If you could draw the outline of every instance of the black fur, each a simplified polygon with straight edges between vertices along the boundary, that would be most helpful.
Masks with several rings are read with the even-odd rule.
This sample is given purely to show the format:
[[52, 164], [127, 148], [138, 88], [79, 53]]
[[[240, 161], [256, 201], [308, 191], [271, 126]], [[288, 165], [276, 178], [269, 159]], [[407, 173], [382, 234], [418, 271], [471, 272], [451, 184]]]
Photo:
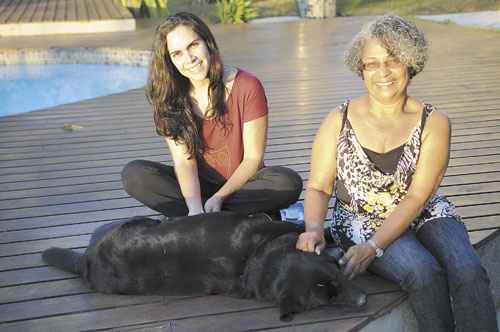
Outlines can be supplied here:
[[[338, 301], [364, 305], [364, 295], [346, 283], [332, 257], [302, 252], [295, 249], [295, 243], [303, 227], [288, 223], [269, 221], [269, 217], [263, 214], [250, 216], [224, 212], [177, 218], [163, 223], [148, 218], [136, 217], [129, 221], [110, 224], [99, 227], [92, 236], [89, 246], [83, 255], [69, 249], [51, 248], [44, 251], [43, 258], [48, 264], [80, 275], [88, 286], [103, 293], [172, 295], [213, 294], [225, 294], [238, 297], [250, 297], [273, 302], [280, 306], [280, 319], [285, 320], [292, 319], [294, 313]], [[342, 299], [343, 294], [349, 294], [349, 298]]]

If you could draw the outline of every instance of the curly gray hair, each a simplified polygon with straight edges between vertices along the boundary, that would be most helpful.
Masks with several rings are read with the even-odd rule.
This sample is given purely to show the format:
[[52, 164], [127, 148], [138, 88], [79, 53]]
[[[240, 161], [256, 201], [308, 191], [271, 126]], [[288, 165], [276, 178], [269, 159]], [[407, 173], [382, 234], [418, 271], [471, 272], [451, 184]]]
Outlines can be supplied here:
[[422, 31], [416, 27], [416, 25], [398, 16], [392, 15], [385, 15], [364, 26], [362, 30], [355, 36], [345, 54], [344, 61], [351, 71], [362, 77], [362, 54], [365, 44], [368, 39], [376, 39], [382, 43], [387, 50], [389, 54], [397, 58], [400, 62], [408, 67], [410, 78], [422, 71], [427, 60], [428, 56], [427, 52], [428, 48], [428, 44]]

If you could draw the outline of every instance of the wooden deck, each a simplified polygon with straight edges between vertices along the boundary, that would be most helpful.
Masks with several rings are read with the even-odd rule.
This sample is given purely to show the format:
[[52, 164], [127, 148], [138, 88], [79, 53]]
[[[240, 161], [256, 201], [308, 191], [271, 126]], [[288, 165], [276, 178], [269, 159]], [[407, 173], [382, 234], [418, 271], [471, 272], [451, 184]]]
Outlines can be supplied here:
[[135, 21], [128, 9], [122, 6], [119, 0], [1, 0], [0, 5], [0, 36], [19, 35], [36, 35], [45, 34], [94, 32], [135, 30]]
[[[51, 246], [69, 247], [84, 250], [91, 233], [99, 225], [136, 215], [158, 215], [127, 195], [121, 188], [120, 171], [124, 164], [136, 158], [170, 162], [167, 148], [152, 128], [151, 112], [140, 89], [128, 92], [0, 119], [0, 331], [96, 331], [109, 330], [172, 331], [358, 331], [405, 300], [405, 295], [393, 285], [372, 276], [361, 277], [358, 282], [368, 293], [368, 304], [362, 311], [339, 307], [326, 307], [299, 315], [290, 323], [279, 322], [277, 309], [270, 304], [219, 296], [173, 298], [107, 295], [90, 292], [75, 276], [46, 266], [40, 259], [41, 251]], [[261, 78], [266, 89], [270, 107], [270, 125], [266, 165], [285, 165], [296, 170], [307, 180], [310, 148], [314, 133], [327, 113], [344, 100], [364, 93], [362, 82], [342, 65], [342, 55], [348, 42], [366, 18], [338, 18], [327, 20], [214, 28], [226, 62], [251, 71]], [[448, 113], [452, 119], [453, 131], [450, 167], [440, 189], [456, 204], [475, 243], [500, 228], [500, 39], [498, 33], [419, 21], [431, 41], [431, 59], [424, 72], [415, 78], [410, 87], [410, 94]], [[80, 40], [64, 37], [50, 39], [50, 47], [95, 45], [149, 47], [151, 29], [137, 32], [82, 36]], [[40, 39], [0, 39], [0, 48], [39, 46]], [[71, 132], [62, 130], [64, 124], [79, 124], [83, 129]]]

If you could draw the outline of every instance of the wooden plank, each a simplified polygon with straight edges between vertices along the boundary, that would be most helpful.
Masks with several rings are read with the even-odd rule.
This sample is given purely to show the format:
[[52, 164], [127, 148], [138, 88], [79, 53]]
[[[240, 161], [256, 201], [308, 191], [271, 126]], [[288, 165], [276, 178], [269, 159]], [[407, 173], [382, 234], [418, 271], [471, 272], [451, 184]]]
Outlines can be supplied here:
[[325, 307], [297, 315], [291, 323], [279, 322], [277, 309], [268, 305], [264, 305], [253, 301], [214, 296], [193, 299], [189, 301], [180, 301], [165, 305], [153, 304], [136, 305], [130, 308], [119, 308], [72, 314], [61, 317], [50, 317], [1, 325], [7, 331], [30, 331], [35, 328], [45, 330], [62, 331], [80, 330], [84, 325], [87, 330], [96, 329], [122, 328], [139, 323], [157, 323], [175, 320], [177, 326], [181, 321], [188, 331], [222, 331], [226, 330], [237, 331], [248, 330], [249, 327], [258, 328], [288, 326], [311, 323], [322, 318], [334, 322], [339, 319], [366, 316], [374, 313], [382, 306], [389, 305], [402, 300], [399, 292], [370, 296], [367, 306], [360, 310], [334, 307]]
[[56, 3], [56, 6], [54, 14], [54, 21], [66, 21], [66, 13], [67, 9], [66, 6], [68, 2], [67, 0], [66, 1], [62, 1], [58, 0]]
[[[0, 192], [0, 211], [4, 209], [17, 209], [25, 207], [31, 207], [82, 202], [127, 197], [128, 195], [124, 192], [120, 181], [107, 182], [94, 184], [87, 184], [75, 186], [71, 185], [62, 187], [49, 188], [35, 189], [12, 192]], [[482, 183], [462, 184], [456, 185], [442, 186], [439, 192], [448, 196], [495, 192], [500, 186], [500, 182], [484, 182]], [[294, 170], [308, 170], [309, 163], [291, 165]], [[14, 197], [13, 193], [19, 193], [19, 197]]]
[[5, 287], [0, 288], [0, 304], [5, 304], [45, 298], [59, 296], [78, 295], [92, 292], [85, 286], [80, 278], [75, 278], [73, 279], [43, 282], [33, 284], [17, 286]]
[[86, 6], [86, 2], [85, 0], [75, 1], [76, 7], [76, 19], [79, 21], [88, 21], [89, 19], [89, 14]]
[[[139, 140], [157, 140], [161, 138], [155, 134], [152, 129], [152, 123], [148, 120], [142, 125], [129, 127], [125, 130], [108, 133], [99, 133], [95, 132], [94, 135], [90, 135], [85, 132], [75, 132], [70, 135], [62, 132], [44, 138], [44, 146], [49, 147], [53, 145], [66, 145], [80, 143], [94, 143], [111, 144], [116, 141], [126, 138], [134, 141]], [[29, 140], [5, 140], [0, 143], [0, 149], [27, 149], [22, 151], [29, 151], [29, 149], [40, 148], [40, 141], [32, 138]], [[319, 127], [319, 122], [314, 122], [310, 119], [305, 119], [309, 123], [294, 124], [294, 129], [289, 131], [290, 137], [313, 136]], [[468, 126], [473, 125], [477, 128], [487, 128], [498, 127], [497, 124], [500, 125], [500, 121], [495, 120], [476, 123], [464, 123], [453, 126], [453, 132], [459, 130], [460, 125], [464, 125], [466, 130]], [[271, 125], [267, 138], [271, 141], [276, 138], [283, 138], [286, 132], [280, 127]], [[134, 125], [143, 122], [140, 117], [134, 121]], [[271, 117], [270, 121], [274, 121]]]
[[[0, 271], [8, 271], [24, 269], [31, 268], [38, 268], [46, 266], [46, 265], [42, 260], [40, 253], [36, 253], [32, 254], [28, 254], [18, 255], [14, 256], [0, 257]], [[80, 248], [76, 249], [72, 249], [79, 252], [83, 252], [85, 248]], [[69, 275], [65, 275], [65, 278], [73, 278], [73, 276], [68, 274]]]
[[53, 22], [55, 19], [57, 7], [57, 0], [47, 0], [46, 3], [47, 3], [46, 8], [44, 14], [42, 18], [42, 21], [47, 22]]
[[[127, 121], [120, 122], [120, 127], [112, 128], [106, 127], [100, 129], [106, 129], [106, 134], [97, 132], [93, 129], [99, 130], [99, 125], [90, 127], [86, 124], [75, 122], [85, 128], [81, 132], [64, 132], [61, 126], [53, 131], [51, 138], [47, 143], [47, 149], [62, 142], [62, 146], [67, 146], [75, 142], [97, 142], [116, 141], [125, 135], [131, 134], [133, 139], [139, 139], [143, 138], [147, 141], [161, 141], [161, 138], [154, 133], [151, 121], [148, 118], [143, 126], [138, 124], [140, 121], [132, 119], [130, 127], [127, 127]], [[269, 130], [269, 140], [271, 144], [274, 139], [291, 139], [294, 137], [309, 137], [312, 139], [320, 123], [304, 119], [302, 123], [296, 120], [289, 121], [281, 120], [282, 125], [275, 125], [271, 123]], [[46, 135], [39, 136], [34, 133], [33, 139], [27, 140], [21, 138], [14, 140], [14, 137], [5, 136], [1, 149], [13, 148], [26, 149], [34, 149], [41, 147], [39, 143], [41, 139], [47, 139]], [[500, 129], [497, 127], [488, 127], [479, 129], [489, 136], [483, 137], [482, 133], [479, 140], [476, 138], [468, 139], [463, 135], [452, 135], [452, 144], [470, 144], [476, 141], [485, 141], [499, 142], [498, 133]]]
[[58, 280], [74, 278], [75, 277], [73, 274], [47, 267], [40, 267], [36, 268], [32, 268], [20, 270], [16, 270], [6, 271], [0, 272], [1, 277], [0, 282], [0, 287], [5, 287], [25, 284], [29, 284], [42, 281]]
[[51, 316], [55, 314], [64, 314], [89, 310], [105, 309], [138, 304], [151, 303], [157, 303], [162, 301], [162, 297], [156, 296], [136, 296], [114, 295], [105, 295], [92, 293], [83, 294], [29, 301], [27, 302], [4, 304], [0, 305], [0, 323], [20, 321], [30, 318], [30, 319], [47, 316]]
[[15, 23], [26, 21], [25, 14], [27, 10], [29, 3], [30, 2], [25, 1], [21, 1], [14, 12], [12, 12], [12, 13], [6, 22], [6, 23], [10, 24]]
[[69, 213], [74, 213], [92, 211], [98, 211], [116, 209], [127, 207], [138, 207], [143, 205], [131, 197], [127, 196], [126, 197], [100, 201], [94, 201], [47, 206], [42, 207], [24, 208], [20, 211], [16, 211], [16, 209], [2, 210], [0, 212], [0, 220], [9, 220], [42, 216], [61, 215]]
[[[42, 146], [32, 144], [25, 146], [18, 146], [0, 147], [0, 151], [4, 151], [9, 154], [5, 158], [13, 159], [17, 154], [24, 155], [38, 152], [43, 149], [44, 153], [51, 153], [65, 147], [74, 146], [75, 143], [82, 143], [82, 148], [103, 147], [116, 145], [124, 142], [120, 139], [126, 135], [119, 133], [101, 138], [97, 137], [78, 137], [66, 134], [66, 138], [62, 137], [52, 143], [48, 142]], [[305, 142], [312, 143], [315, 133], [319, 127], [320, 123], [312, 123], [304, 124], [293, 121], [289, 122], [283, 121], [280, 127], [271, 127], [269, 131], [268, 144], [270, 146], [284, 144], [293, 144]], [[500, 127], [485, 127], [481, 128], [476, 128], [473, 132], [470, 128], [464, 133], [457, 134], [452, 136], [453, 149], [476, 146], [480, 144], [500, 145], [500, 139], [494, 137], [500, 132]], [[152, 125], [131, 135], [127, 130], [127, 147], [131, 147], [135, 145], [143, 144], [164, 146], [165, 144], [160, 136], [154, 135], [152, 131]], [[294, 128], [286, 132], [286, 126], [293, 126]], [[478, 135], [481, 139], [479, 140], [473, 135]], [[20, 145], [18, 141], [16, 145]]]
[[450, 186], [441, 186], [437, 193], [448, 196], [461, 195], [470, 194], [468, 195], [486, 192], [495, 192], [499, 190], [500, 186], [500, 182], [496, 181], [490, 181], [492, 182], [480, 183], [466, 184], [462, 184]]
[[65, 20], [68, 21], [76, 21], [77, 19], [77, 6], [76, 1], [66, 1], [65, 4], [66, 8], [65, 15]]
[[474, 244], [478, 243], [482, 240], [486, 238], [488, 236], [496, 232], [499, 229], [489, 229], [491, 230], [486, 230], [474, 232], [469, 233], [470, 239], [472, 244]]
[[119, 184], [116, 184], [117, 189], [113, 190], [99, 191], [91, 191], [96, 190], [94, 186], [90, 186], [91, 192], [83, 193], [78, 192], [73, 194], [68, 194], [61, 197], [57, 196], [45, 196], [46, 192], [44, 190], [41, 197], [32, 197], [20, 199], [16, 199], [0, 200], [0, 210], [20, 208], [31, 208], [41, 206], [47, 206], [51, 205], [72, 203], [93, 201], [114, 199], [128, 197], [128, 194], [123, 190]]
[[102, 222], [86, 223], [84, 224], [68, 225], [46, 228], [42, 228], [30, 230], [14, 231], [5, 232], [2, 236], [0, 244], [12, 243], [16, 242], [37, 240], [55, 238], [65, 237], [69, 235], [87, 235], [92, 234], [97, 227], [109, 223], [108, 221], [100, 221]]
[[115, 16], [113, 11], [112, 4], [110, 8], [110, 0], [103, 0], [105, 1], [100, 1], [96, 2], [94, 1], [96, 8], [99, 13], [101, 17], [101, 19], [111, 20], [112, 19], [119, 19], [120, 17]]
[[38, 198], [46, 196], [50, 199], [50, 197], [57, 196], [66, 197], [67, 194], [83, 193], [83, 194], [108, 190], [113, 190], [122, 189], [122, 185], [120, 181], [109, 181], [109, 182], [75, 185], [63, 186], [48, 188], [40, 188], [11, 191], [4, 191], [0, 192], [0, 201], [11, 201], [23, 198]]
[[45, 15], [45, 13], [48, 7], [48, 2], [43, 0], [40, 0], [38, 4], [37, 5], [36, 9], [31, 17], [31, 22], [42, 22]]
[[474, 231], [487, 229], [491, 229], [495, 228], [496, 229], [500, 228], [500, 218], [496, 215], [492, 215], [488, 216], [484, 216], [468, 218], [463, 218], [468, 230], [470, 231]]
[[94, 20], [98, 20], [101, 19], [101, 18], [98, 12], [97, 13], [96, 5], [95, 1], [91, 0], [84, 0], [86, 6], [90, 21]]
[[[153, 124], [151, 114], [147, 113], [140, 116], [128, 113], [140, 105], [135, 106], [128, 103], [121, 108], [120, 111], [113, 110], [110, 105], [106, 104], [101, 104], [102, 108], [97, 105], [88, 106], [95, 112], [88, 111], [80, 117], [75, 110], [71, 110], [72, 116], [58, 117], [47, 123], [50, 118], [44, 117], [38, 120], [20, 121], [13, 123], [6, 121], [0, 123], [7, 125], [4, 132], [1, 133], [2, 137], [9, 139], [13, 135], [21, 136], [21, 132], [22, 128], [29, 128], [34, 130], [34, 134], [64, 134], [63, 137], [75, 137], [89, 135], [93, 131], [105, 126], [116, 131], [121, 128], [125, 129], [142, 128], [146, 130], [151, 130]], [[285, 111], [293, 110], [297, 113], [295, 118], [282, 118], [275, 108], [271, 109], [270, 118], [270, 129], [275, 128], [286, 127], [290, 124], [319, 124], [321, 121], [331, 109], [313, 113], [303, 114], [298, 110], [296, 106], [285, 107]], [[493, 127], [487, 122], [497, 121], [500, 115], [490, 110], [481, 111], [477, 110], [475, 116], [471, 117], [451, 118], [456, 127], [467, 126], [469, 130], [473, 130], [471, 123], [475, 124], [474, 127], [482, 127], [481, 124], [486, 123], [486, 127]], [[75, 133], [69, 133], [62, 131], [62, 125], [68, 121], [83, 125], [85, 129]], [[125, 118], [122, 122], [116, 123], [103, 123], [103, 121], [110, 120], [114, 117], [122, 114]], [[107, 110], [107, 115], [92, 114], [103, 110]], [[33, 138], [26, 138], [23, 140], [33, 141]], [[142, 107], [149, 109], [148, 105], [144, 104]], [[87, 117], [94, 115], [90, 119]], [[98, 134], [108, 134], [102, 132]]]
[[0, 257], [2, 257], [32, 253], [40, 252], [48, 248], [53, 247], [68, 247], [73, 248], [86, 247], [90, 239], [90, 235], [77, 235], [79, 236], [74, 236], [62, 238], [57, 238], [40, 240], [19, 242], [9, 243], [0, 244]]
[[144, 216], [158, 216], [159, 213], [148, 208], [141, 206], [139, 207], [130, 207], [113, 210], [93, 211], [69, 214], [36, 217], [20, 219], [6, 220], [0, 222], [0, 231], [28, 229], [43, 227], [50, 227], [54, 226], [76, 224], [89, 222], [114, 220], [128, 218], [139, 215]]
[[[270, 115], [286, 114], [290, 108], [296, 109], [298, 114], [307, 113], [313, 115], [325, 114], [334, 107], [342, 103], [346, 98], [338, 97], [332, 100], [327, 96], [331, 95], [331, 91], [326, 91], [324, 95], [313, 96], [310, 102], [304, 102], [302, 97], [296, 101], [290, 99], [290, 96], [283, 95], [284, 100], [280, 101], [271, 97], [269, 102], [271, 111]], [[20, 115], [21, 119], [33, 119], [45, 117], [56, 117], [57, 115], [65, 115], [65, 117], [73, 118], [77, 117], [84, 112], [94, 113], [107, 106], [102, 101], [108, 101], [108, 98], [101, 97], [91, 101], [71, 104], [64, 107], [72, 109], [71, 114], [64, 114], [63, 108], [57, 106], [52, 112], [44, 111], [38, 111]], [[484, 105], [486, 106], [477, 105], [480, 101], [476, 101], [475, 105], [470, 106], [475, 108], [476, 112], [473, 115], [463, 111], [458, 112], [443, 106], [438, 107], [448, 113], [452, 119], [461, 120], [465, 118], [480, 120], [482, 116], [494, 115], [498, 115], [498, 106]], [[137, 98], [129, 101], [129, 97], [125, 97], [118, 101], [110, 99], [114, 106], [115, 102], [119, 108], [112, 111], [115, 112], [122, 112], [132, 106], [139, 106], [139, 104], [147, 106], [142, 90], [137, 89], [132, 91]], [[463, 104], [462, 108], [469, 106]], [[6, 119], [2, 121], [12, 121]], [[293, 87], [287, 87], [288, 90]], [[121, 95], [126, 95], [126, 93], [122, 93]], [[323, 100], [319, 99], [324, 96]]]
[[485, 216], [500, 215], [500, 204], [496, 203], [491, 203], [493, 204], [487, 204], [477, 205], [471, 206], [457, 207], [457, 212], [463, 217], [478, 217]]
[[[144, 159], [163, 162], [169, 162], [171, 161], [166, 148], [163, 155], [152, 155], [148, 154], [123, 158], [111, 159], [81, 160], [76, 163], [70, 162], [53, 164], [55, 163], [43, 164], [39, 162], [34, 165], [31, 163], [25, 166], [18, 165], [14, 168], [4, 167], [0, 167], [0, 171], [5, 170], [2, 174], [6, 175], [10, 174], [41, 173], [63, 169], [68, 169], [93, 168], [103, 166], [111, 166], [115, 165], [121, 168], [134, 157], [138, 157]], [[448, 173], [453, 171], [452, 169], [456, 166], [479, 165], [492, 164], [500, 161], [500, 156], [498, 155], [492, 155], [452, 158], [450, 161], [450, 165]], [[301, 160], [290, 158], [281, 160], [284, 163], [293, 163], [298, 164], [305, 163], [309, 163], [309, 160]], [[0, 188], [0, 199], [2, 190]], [[455, 151], [457, 150], [452, 148], [452, 152]], [[295, 163], [291, 161], [295, 159]], [[471, 146], [476, 144], [472, 143]]]
[[[114, 172], [95, 172], [91, 179], [85, 174], [78, 176], [61, 178], [50, 178], [37, 180], [13, 182], [3, 182], [2, 186], [4, 191], [29, 189], [36, 188], [42, 188], [96, 183], [112, 181], [121, 181], [121, 166]], [[499, 181], [500, 173], [497, 169], [492, 169], [492, 171], [487, 171], [483, 173], [473, 174], [463, 174], [446, 176], [443, 180], [442, 185], [453, 185], [461, 183], [466, 184], [493, 181]], [[304, 163], [308, 163], [308, 154], [303, 155], [304, 152], [300, 153], [292, 150], [290, 151], [281, 151], [274, 154], [274, 158], [265, 159], [270, 161], [271, 160], [286, 157], [293, 154], [303, 156]], [[304, 180], [307, 180], [307, 172], [300, 172]], [[272, 162], [265, 162], [269, 165], [272, 165]], [[304, 169], [308, 169], [309, 168], [303, 164]], [[278, 164], [284, 165], [281, 161]]]
[[0, 24], [4, 24], [8, 22], [10, 17], [12, 14], [17, 8], [17, 7], [21, 5], [21, 1], [19, 0], [5, 0], [7, 1], [3, 1], [2, 7], [0, 7], [1, 11], [0, 12]]
[[[103, 101], [108, 101], [119, 107], [111, 111], [116, 112], [122, 112], [130, 106], [148, 105], [145, 99], [144, 93], [142, 89], [135, 89], [128, 92], [119, 94], [112, 96], [102, 97], [54, 108], [49, 111], [38, 111], [17, 115], [21, 119], [30, 119], [53, 118], [63, 115], [66, 117], [77, 117], [84, 112], [96, 113], [100, 109], [104, 107]], [[285, 114], [290, 114], [286, 111], [291, 107], [297, 109], [299, 115], [304, 113], [311, 114], [323, 114], [332, 108], [332, 101], [334, 107], [344, 101], [347, 95], [332, 96], [332, 92], [337, 91], [329, 85], [324, 95], [315, 95], [313, 91], [308, 96], [312, 97], [310, 101], [289, 102], [290, 98], [288, 92], [290, 89], [297, 90], [296, 86], [289, 84], [283, 84], [282, 81], [278, 83], [285, 90], [285, 94], [278, 94], [277, 96], [283, 95], [283, 102], [281, 102], [273, 95], [274, 86], [272, 90], [268, 89], [267, 93], [271, 110], [270, 115]], [[464, 117], [475, 118], [476, 113], [473, 115], [469, 114], [468, 109], [473, 106], [476, 111], [482, 111], [479, 115], [489, 115], [483, 111], [492, 111], [498, 110], [498, 103], [499, 97], [492, 98], [490, 94], [480, 94], [477, 96], [461, 100], [456, 97], [448, 100], [438, 99], [433, 101], [439, 109], [446, 112], [453, 118], [461, 116]], [[316, 105], [324, 105], [320, 108], [317, 107], [304, 109], [303, 106], [313, 106]], [[3, 118], [0, 122], [12, 122], [11, 118]], [[352, 78], [346, 77], [333, 77], [337, 79], [349, 80]], [[73, 111], [65, 115], [63, 110], [69, 108]], [[348, 96], [351, 90], [346, 90]], [[455, 103], [458, 99], [460, 103]], [[263, 79], [265, 87], [265, 78]], [[139, 114], [132, 114], [136, 116]]]
[[42, 0], [33, 0], [28, 3], [28, 6], [23, 16], [23, 21], [26, 22], [32, 22], [34, 16]]
[[[22, 184], [29, 185], [33, 185], [46, 183], [50, 181], [52, 185], [60, 185], [69, 181], [69, 186], [73, 177], [85, 180], [89, 176], [101, 176], [96, 172], [103, 172], [104, 174], [100, 180], [121, 181], [121, 172], [125, 162], [116, 166], [71, 170], [66, 170], [58, 172], [50, 172], [44, 173], [37, 178], [35, 177], [36, 173], [25, 174], [23, 180], [23, 175], [17, 174], [8, 176], [0, 177], [0, 182], [5, 186], [5, 190], [12, 189], [21, 189], [22, 185], [15, 181], [23, 181]], [[475, 166], [458, 166], [450, 167], [447, 172], [445, 178], [446, 181], [454, 181], [453, 179], [458, 176], [470, 175], [474, 178], [481, 177], [481, 174], [487, 174], [481, 182], [492, 181], [488, 176], [496, 171], [500, 169], [500, 163], [488, 163]], [[3, 213], [1, 211], [5, 209], [13, 209], [22, 207], [21, 203], [28, 208], [31, 205], [36, 206], [40, 206], [42, 201], [53, 202], [50, 206], [55, 204], [54, 200], [59, 198], [35, 199], [25, 200], [26, 204], [19, 200], [12, 202], [11, 191], [1, 191], [0, 198], [4, 196], [6, 200], [0, 203], [0, 220], [7, 218], [8, 211]], [[291, 164], [281, 161], [278, 164], [287, 166], [302, 174], [306, 180], [309, 169], [309, 160], [304, 160], [304, 163], [295, 163]], [[88, 194], [86, 195], [89, 201], [94, 201], [98, 199], [109, 199], [113, 198], [124, 197], [123, 194], [104, 192], [102, 193], [96, 193], [94, 197]], [[58, 204], [71, 203], [70, 196], [62, 197]], [[49, 192], [42, 190], [41, 194], [49, 195]], [[114, 184], [114, 188], [122, 188]], [[87, 185], [91, 189], [97, 190], [91, 186]], [[162, 158], [150, 158], [153, 160]], [[79, 180], [75, 179], [75, 183]], [[448, 177], [453, 177], [448, 180]], [[444, 185], [451, 183], [447, 182]]]
[[[106, 159], [130, 158], [130, 160], [137, 159], [138, 156], [158, 155], [156, 156], [167, 155], [168, 151], [163, 141], [157, 139], [156, 141], [148, 144], [107, 146], [86, 148], [85, 146], [72, 148], [63, 146], [59, 151], [45, 152], [46, 151], [30, 153], [28, 158], [24, 153], [14, 154], [5, 153], [0, 157], [3, 167], [1, 168], [27, 166], [36, 163], [40, 165], [45, 165], [74, 162], [81, 162], [97, 160], [103, 160], [101, 154], [106, 153]], [[466, 143], [453, 143], [451, 151], [451, 158], [478, 156], [498, 155], [497, 151], [500, 147], [492, 146], [491, 141], [474, 141]], [[302, 142], [297, 142], [294, 144], [269, 144], [266, 150], [266, 159], [272, 159], [278, 157], [287, 157], [279, 154], [281, 152], [294, 150], [303, 151], [308, 153], [312, 144], [309, 138], [304, 138]]]

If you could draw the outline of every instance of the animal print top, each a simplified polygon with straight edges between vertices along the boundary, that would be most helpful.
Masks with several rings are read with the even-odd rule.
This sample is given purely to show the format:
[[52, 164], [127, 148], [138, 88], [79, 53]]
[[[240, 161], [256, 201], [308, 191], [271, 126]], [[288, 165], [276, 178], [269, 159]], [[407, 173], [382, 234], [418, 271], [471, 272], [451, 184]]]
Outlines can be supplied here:
[[[435, 110], [431, 104], [425, 104], [421, 122], [416, 127], [403, 147], [402, 153], [393, 173], [384, 173], [369, 158], [357, 139], [354, 131], [347, 119], [348, 100], [341, 107], [343, 114], [343, 126], [338, 139], [337, 150], [337, 182], [342, 181], [350, 197], [350, 202], [343, 202], [338, 198], [335, 204], [331, 226], [332, 237], [339, 244], [349, 245], [362, 243], [371, 237], [397, 205], [406, 196], [419, 155], [421, 142], [421, 135], [425, 119]], [[433, 219], [443, 217], [454, 217], [461, 220], [455, 211], [455, 207], [445, 198], [435, 194], [429, 201], [420, 215], [411, 225], [418, 230], [426, 222]]]

